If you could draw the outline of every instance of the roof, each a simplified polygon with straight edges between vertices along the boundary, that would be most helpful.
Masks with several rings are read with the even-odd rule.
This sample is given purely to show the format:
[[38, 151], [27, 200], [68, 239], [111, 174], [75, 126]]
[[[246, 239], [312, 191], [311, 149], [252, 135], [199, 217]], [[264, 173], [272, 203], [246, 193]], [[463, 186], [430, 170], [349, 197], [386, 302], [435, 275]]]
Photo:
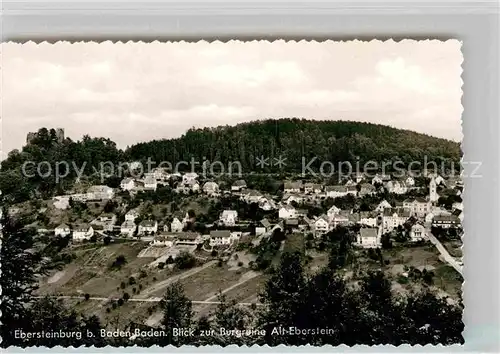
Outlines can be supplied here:
[[88, 192], [107, 192], [110, 190], [112, 190], [112, 188], [105, 185], [93, 185], [95, 186], [90, 186], [87, 191]]
[[454, 223], [459, 223], [460, 221], [460, 219], [455, 215], [438, 215], [433, 218], [433, 221], [447, 222]]
[[181, 241], [186, 240], [184, 241], [190, 240], [188, 241], [193, 241], [197, 239], [199, 236], [199, 234], [194, 232], [182, 232], [177, 234], [176, 235], [177, 239]]
[[398, 217], [410, 217], [410, 211], [403, 208], [386, 208], [385, 210], [384, 208], [383, 215], [386, 216], [392, 216], [396, 213]]
[[271, 227], [271, 223], [265, 218], [261, 220], [261, 224], [265, 227], [267, 228]]
[[236, 214], [237, 216], [237, 211], [233, 210], [225, 210], [222, 212], [222, 216], [230, 215], [232, 214]]
[[91, 227], [90, 225], [84, 224], [79, 224], [81, 225], [77, 225], [74, 227], [74, 231], [85, 231], [85, 232], [89, 230]]
[[121, 227], [134, 227], [137, 225], [134, 222], [130, 221], [124, 221], [121, 225]]
[[147, 184], [155, 184], [157, 183], [155, 178], [152, 176], [148, 176], [144, 179], [144, 183]]
[[295, 210], [295, 208], [291, 205], [287, 204], [283, 205], [280, 207], [285, 209], [286, 210], [290, 210], [288, 211]]
[[221, 238], [230, 237], [231, 233], [229, 230], [212, 230], [210, 233], [210, 237], [213, 238]]
[[364, 183], [360, 185], [361, 189], [366, 189], [375, 190], [375, 188], [372, 184], [366, 183]]
[[246, 182], [243, 180], [238, 180], [234, 182], [233, 185], [234, 186], [246, 186]]
[[416, 197], [418, 198], [410, 199], [412, 198], [406, 199], [402, 202], [405, 203], [416, 203], [414, 202], [421, 203], [425, 203], [429, 202], [424, 198], [420, 197]]
[[374, 228], [361, 228], [360, 231], [360, 236], [363, 238], [377, 238], [378, 236], [378, 229]]
[[131, 182], [132, 181], [134, 180], [131, 178], [125, 178], [120, 182], [123, 184], [127, 184]]
[[284, 183], [284, 189], [300, 189], [302, 186], [302, 182], [300, 181], [287, 181], [285, 182]]
[[157, 222], [152, 220], [143, 220], [140, 224], [141, 226], [148, 227], [153, 227], [158, 224], [157, 223]]
[[297, 219], [289, 219], [285, 220], [285, 225], [293, 226], [297, 226], [299, 224], [299, 220]]
[[340, 185], [337, 185], [333, 186], [326, 186], [325, 189], [326, 192], [332, 191], [343, 192], [347, 192], [348, 190], [346, 186]]
[[67, 224], [63, 223], [61, 224], [60, 225], [55, 228], [57, 229], [68, 229], [69, 227]]

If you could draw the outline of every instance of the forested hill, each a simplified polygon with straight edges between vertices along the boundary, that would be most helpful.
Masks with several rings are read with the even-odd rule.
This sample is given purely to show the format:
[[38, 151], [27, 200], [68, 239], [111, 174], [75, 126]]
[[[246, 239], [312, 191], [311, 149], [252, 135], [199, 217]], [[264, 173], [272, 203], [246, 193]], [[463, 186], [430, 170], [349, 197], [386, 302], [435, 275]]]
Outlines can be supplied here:
[[301, 119], [281, 119], [275, 120], [256, 121], [232, 126], [222, 126], [214, 128], [191, 129], [179, 138], [166, 140], [156, 140], [131, 146], [125, 153], [128, 158], [140, 160], [150, 156], [153, 161], [188, 161], [193, 157], [197, 162], [206, 159], [213, 161], [220, 161], [225, 165], [231, 161], [240, 161], [243, 167], [251, 170], [255, 165], [256, 158], [261, 156], [270, 157], [281, 155], [287, 157], [287, 166], [291, 168], [301, 166], [303, 155], [307, 160], [317, 156], [317, 161], [350, 161], [355, 162], [357, 156], [362, 161], [394, 161], [400, 159], [404, 162], [423, 161], [425, 155], [429, 161], [454, 161], [458, 166], [461, 154], [459, 143], [418, 133], [377, 124], [343, 121], [316, 121]]

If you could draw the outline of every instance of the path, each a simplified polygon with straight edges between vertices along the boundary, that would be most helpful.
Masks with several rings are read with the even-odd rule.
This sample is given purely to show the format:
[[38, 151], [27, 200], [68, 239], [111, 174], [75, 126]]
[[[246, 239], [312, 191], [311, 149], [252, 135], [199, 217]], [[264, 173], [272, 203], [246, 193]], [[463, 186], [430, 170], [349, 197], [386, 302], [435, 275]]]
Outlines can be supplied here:
[[463, 276], [463, 271], [462, 267], [455, 258], [450, 255], [446, 249], [434, 235], [432, 235], [431, 231], [427, 229], [427, 233], [428, 237], [432, 244], [434, 244], [446, 262], [451, 266], [458, 272]]
[[[130, 298], [127, 302], [159, 302], [163, 299], [159, 297], [153, 297], [144, 299], [138, 298]], [[84, 296], [66, 296], [68, 295], [51, 296], [47, 296], [51, 298], [62, 299], [67, 299], [84, 300]], [[196, 304], [196, 305], [200, 304], [205, 305], [220, 304], [223, 302], [215, 301], [201, 301], [191, 300], [192, 304]], [[108, 301], [114, 298], [100, 297], [90, 297], [87, 301]], [[257, 306], [263, 306], [263, 304], [257, 303], [248, 303], [242, 302], [238, 305], [248, 306], [252, 306], [254, 304]], [[44, 298], [44, 296], [36, 296], [35, 299], [39, 299]], [[117, 298], [113, 300], [118, 300]]]
[[[224, 294], [243, 284], [256, 277], [260, 275], [261, 274], [253, 271], [246, 272], [248, 273], [243, 274], [241, 278], [244, 279], [239, 282], [221, 291], [221, 294]], [[219, 294], [215, 294], [217, 295], [212, 296], [205, 300], [204, 301], [208, 303], [210, 303], [215, 299], [217, 298]]]
[[177, 275], [171, 277], [165, 280], [159, 282], [144, 290], [139, 298], [147, 298], [151, 294], [155, 292], [159, 291], [180, 280], [182, 280], [216, 264], [218, 262], [214, 260], [206, 263], [200, 267], [194, 268]]

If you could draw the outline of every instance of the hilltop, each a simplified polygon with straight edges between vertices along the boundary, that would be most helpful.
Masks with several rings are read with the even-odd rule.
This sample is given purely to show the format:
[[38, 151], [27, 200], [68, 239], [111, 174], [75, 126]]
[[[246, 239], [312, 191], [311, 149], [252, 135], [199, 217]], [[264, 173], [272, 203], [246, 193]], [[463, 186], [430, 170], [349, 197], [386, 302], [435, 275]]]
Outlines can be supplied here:
[[413, 161], [423, 161], [425, 155], [429, 161], [453, 161], [458, 164], [461, 155], [459, 143], [410, 131], [377, 124], [347, 121], [322, 121], [291, 118], [293, 119], [272, 119], [239, 124], [235, 126], [221, 126], [213, 128], [192, 128], [179, 138], [158, 140], [133, 145], [124, 152], [131, 159], [140, 160], [150, 156], [154, 161], [189, 161], [192, 157], [197, 161], [220, 161], [224, 164], [234, 161], [240, 161], [243, 167], [251, 170], [255, 165], [256, 157], [264, 156], [268, 157], [282, 155], [294, 163], [287, 165], [291, 169], [299, 167], [303, 158], [317, 157], [318, 161], [348, 161], [355, 162], [358, 156], [361, 161], [376, 160], [374, 161], [401, 160], [406, 163]]

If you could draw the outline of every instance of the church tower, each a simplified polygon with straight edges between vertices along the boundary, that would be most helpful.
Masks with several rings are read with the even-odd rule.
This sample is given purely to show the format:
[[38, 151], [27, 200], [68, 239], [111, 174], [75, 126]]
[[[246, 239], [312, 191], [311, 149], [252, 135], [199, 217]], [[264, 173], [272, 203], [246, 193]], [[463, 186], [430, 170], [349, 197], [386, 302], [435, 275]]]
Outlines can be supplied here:
[[439, 196], [437, 192], [437, 186], [434, 175], [433, 177], [432, 175], [429, 186], [429, 201], [433, 203], [437, 202], [437, 201], [439, 198]]

